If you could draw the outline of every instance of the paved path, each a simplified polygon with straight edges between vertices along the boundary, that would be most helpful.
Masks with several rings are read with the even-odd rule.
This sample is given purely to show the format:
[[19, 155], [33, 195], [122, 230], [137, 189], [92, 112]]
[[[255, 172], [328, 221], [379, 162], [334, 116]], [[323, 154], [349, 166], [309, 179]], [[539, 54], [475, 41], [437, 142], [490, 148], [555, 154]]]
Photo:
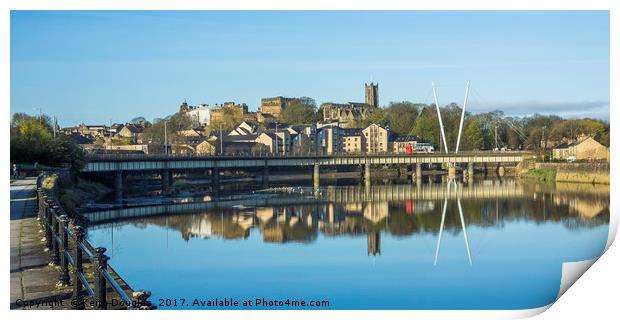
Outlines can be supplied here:
[[[49, 254], [45, 250], [44, 234], [36, 218], [36, 199], [35, 195], [36, 183], [36, 177], [15, 180], [10, 187], [10, 217], [11, 221], [10, 242], [10, 262], [11, 266], [10, 277], [10, 309], [22, 309], [22, 304], [15, 303], [19, 300], [31, 302], [56, 303], [52, 307], [45, 305], [35, 306], [34, 309], [70, 309], [71, 287], [56, 286], [59, 274], [56, 267], [48, 265]], [[57, 305], [62, 302], [65, 306]]]

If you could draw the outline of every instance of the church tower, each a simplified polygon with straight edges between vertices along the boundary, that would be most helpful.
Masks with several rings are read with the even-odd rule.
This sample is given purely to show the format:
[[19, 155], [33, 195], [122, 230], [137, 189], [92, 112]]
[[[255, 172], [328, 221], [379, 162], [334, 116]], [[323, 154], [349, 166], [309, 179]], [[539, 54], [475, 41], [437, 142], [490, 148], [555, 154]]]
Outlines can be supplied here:
[[365, 83], [365, 103], [374, 107], [377, 108], [379, 105], [378, 83], [374, 84], [372, 81], [370, 84]]

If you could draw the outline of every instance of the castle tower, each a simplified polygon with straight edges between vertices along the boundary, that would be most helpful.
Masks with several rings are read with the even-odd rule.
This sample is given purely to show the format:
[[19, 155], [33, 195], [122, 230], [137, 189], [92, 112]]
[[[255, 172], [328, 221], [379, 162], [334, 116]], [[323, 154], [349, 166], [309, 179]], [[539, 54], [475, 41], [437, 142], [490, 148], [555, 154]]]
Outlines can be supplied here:
[[378, 83], [376, 84], [375, 85], [372, 81], [369, 85], [365, 83], [365, 103], [374, 107], [377, 108], [379, 105]]

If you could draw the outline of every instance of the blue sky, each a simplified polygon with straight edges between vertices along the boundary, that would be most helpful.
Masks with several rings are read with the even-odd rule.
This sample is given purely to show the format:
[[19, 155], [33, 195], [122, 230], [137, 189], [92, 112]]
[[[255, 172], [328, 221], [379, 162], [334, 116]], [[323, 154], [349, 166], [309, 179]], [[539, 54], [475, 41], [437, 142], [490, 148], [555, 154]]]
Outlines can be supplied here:
[[192, 104], [232, 101], [247, 103], [252, 111], [257, 109], [263, 96], [310, 96], [318, 102], [363, 101], [363, 84], [372, 80], [380, 82], [380, 104], [396, 101], [432, 102], [431, 81], [437, 82], [439, 104], [462, 103], [466, 81], [471, 80], [470, 110], [475, 112], [502, 109], [508, 114], [554, 113], [570, 117], [587, 116], [609, 120], [609, 14], [605, 11], [505, 11], [421, 11], [214, 11], [210, 12], [136, 11], [13, 11], [11, 15], [11, 112], [44, 113], [57, 116], [61, 124], [125, 122], [138, 115], [151, 119], [174, 113], [184, 98]]

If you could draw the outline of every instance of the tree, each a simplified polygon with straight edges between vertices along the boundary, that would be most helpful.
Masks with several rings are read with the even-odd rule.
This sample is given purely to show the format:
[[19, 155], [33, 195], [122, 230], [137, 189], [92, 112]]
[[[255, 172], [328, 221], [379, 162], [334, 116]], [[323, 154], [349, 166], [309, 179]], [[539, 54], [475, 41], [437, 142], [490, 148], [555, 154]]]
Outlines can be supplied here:
[[182, 141], [186, 138], [177, 133], [182, 130], [188, 130], [192, 128], [192, 121], [188, 115], [184, 113], [176, 113], [154, 123], [152, 126], [145, 128], [143, 135], [146, 140], [155, 140], [163, 142], [166, 135], [169, 143]]
[[307, 98], [299, 98], [291, 101], [282, 111], [280, 115], [283, 122], [290, 124], [301, 124], [314, 123], [321, 120], [321, 115], [317, 111], [316, 104], [313, 99]]
[[232, 107], [227, 107], [225, 106], [220, 109], [211, 112], [220, 112], [223, 114], [218, 118], [213, 120], [213, 115], [208, 130], [220, 130], [220, 126], [224, 130], [233, 130], [237, 126], [242, 123], [245, 119], [243, 113], [239, 112], [239, 109]]
[[484, 148], [484, 137], [482, 133], [478, 119], [472, 117], [467, 123], [463, 131], [461, 139], [462, 146], [461, 150], [480, 150]]
[[297, 139], [292, 145], [292, 150], [290, 151], [301, 153], [307, 153], [314, 152], [315, 150], [315, 146], [311, 138], [303, 134], [300, 134]]
[[389, 106], [384, 110], [387, 115], [387, 124], [393, 132], [403, 135], [407, 135], [411, 134], [413, 130], [415, 125], [415, 121], [418, 116], [419, 112], [418, 105], [410, 102], [405, 101], [403, 102], [390, 102]]
[[439, 127], [438, 120], [434, 107], [429, 106], [422, 109], [419, 115], [416, 120], [413, 132], [422, 142], [428, 142], [436, 146], [438, 146], [440, 142], [440, 131]]
[[147, 127], [151, 125], [152, 124], [148, 121], [147, 121], [145, 117], [140, 116], [132, 119], [130, 122], [132, 124]]
[[34, 117], [24, 114], [15, 114], [13, 118], [12, 125], [10, 145], [10, 157], [12, 162], [17, 163], [32, 163], [36, 162], [52, 166], [60, 166], [68, 163], [73, 169], [79, 169], [83, 164], [83, 153], [79, 146], [67, 136], [61, 134], [54, 138], [49, 123], [49, 117], [44, 115], [38, 117]]

